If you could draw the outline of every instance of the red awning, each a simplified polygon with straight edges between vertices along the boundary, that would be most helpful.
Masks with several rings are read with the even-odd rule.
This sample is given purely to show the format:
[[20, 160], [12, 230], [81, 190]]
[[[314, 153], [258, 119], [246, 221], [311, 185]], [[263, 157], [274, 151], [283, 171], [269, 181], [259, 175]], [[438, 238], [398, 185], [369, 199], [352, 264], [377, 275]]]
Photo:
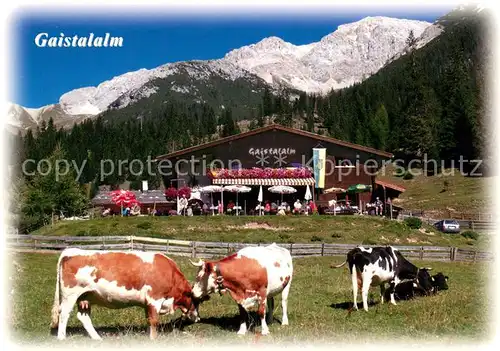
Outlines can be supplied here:
[[407, 189], [406, 188], [390, 183], [379, 180], [377, 180], [376, 179], [375, 184], [379, 185], [383, 187], [389, 188], [395, 190], [399, 192], [403, 192]]
[[240, 178], [242, 179], [234, 178], [217, 178], [213, 179], [213, 184], [222, 185], [255, 185], [272, 186], [276, 185], [299, 186], [314, 185], [315, 181], [313, 177], [308, 178], [258, 178], [250, 179]]

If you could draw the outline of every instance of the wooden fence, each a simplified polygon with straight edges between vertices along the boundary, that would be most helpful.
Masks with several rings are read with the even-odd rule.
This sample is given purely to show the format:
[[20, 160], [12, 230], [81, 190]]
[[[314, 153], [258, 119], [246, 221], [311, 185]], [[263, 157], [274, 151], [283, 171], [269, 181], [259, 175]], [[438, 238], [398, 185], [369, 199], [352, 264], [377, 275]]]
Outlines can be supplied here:
[[[493, 222], [485, 221], [463, 220], [455, 220], [459, 223], [461, 231], [468, 230], [482, 231], [491, 232], [495, 231], [497, 225]], [[416, 217], [420, 218], [423, 222], [429, 225], [433, 225], [440, 220], [425, 217], [421, 217], [414, 213], [411, 213], [411, 215], [407, 214], [401, 215], [400, 218], [402, 220], [409, 217]]]
[[[484, 222], [492, 222], [495, 220], [495, 216], [491, 213], [480, 212], [468, 213], [464, 212], [452, 211], [448, 210], [446, 215], [443, 214], [443, 219], [454, 219], [463, 221]], [[426, 217], [426, 212], [423, 210], [405, 210], [400, 213], [403, 215], [421, 217]]]
[[[176, 256], [185, 256], [193, 258], [209, 258], [225, 256], [248, 246], [264, 246], [270, 243], [261, 243], [257, 244], [245, 243], [203, 242], [129, 236], [72, 237], [52, 236], [17, 235], [7, 235], [7, 248], [30, 250], [62, 250], [68, 247], [103, 250], [130, 250], [157, 251]], [[403, 253], [405, 257], [423, 260], [442, 261], [465, 261], [472, 262], [493, 260], [493, 254], [489, 252], [483, 252], [467, 249], [452, 247], [422, 246], [393, 246]], [[321, 243], [313, 244], [291, 243], [278, 243], [277, 245], [288, 249], [294, 257], [333, 256], [343, 256], [357, 245], [351, 244], [333, 244]], [[372, 247], [376, 245], [362, 245], [366, 247]]]

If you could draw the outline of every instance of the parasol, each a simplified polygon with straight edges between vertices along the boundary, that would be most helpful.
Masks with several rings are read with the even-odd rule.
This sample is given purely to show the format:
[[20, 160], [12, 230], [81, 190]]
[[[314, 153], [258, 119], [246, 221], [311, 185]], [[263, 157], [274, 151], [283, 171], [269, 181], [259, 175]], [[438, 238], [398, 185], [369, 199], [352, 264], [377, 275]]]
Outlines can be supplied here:
[[307, 185], [306, 192], [304, 198], [306, 200], [311, 200], [312, 198], [311, 190], [310, 189], [309, 185]]
[[371, 191], [371, 187], [370, 185], [360, 184], [355, 184], [357, 185], [352, 185], [348, 187], [347, 192], [356, 193]]
[[[224, 187], [224, 191], [226, 191], [236, 193], [236, 207], [238, 207], [238, 195], [241, 191], [241, 193], [246, 193], [251, 191], [251, 188], [246, 186], [240, 185], [229, 185]], [[240, 211], [236, 211], [236, 215], [238, 215], [238, 212]]]
[[[367, 192], [371, 191], [371, 186], [369, 185], [361, 184], [358, 184], [354, 185], [348, 186], [347, 193], [358, 193]], [[360, 199], [359, 201], [359, 210], [363, 209], [362, 208], [362, 204]], [[346, 198], [347, 199], [347, 195]], [[346, 201], [347, 204], [347, 200]]]
[[123, 206], [129, 206], [134, 203], [139, 203], [139, 202], [136, 198], [135, 194], [131, 191], [125, 190], [116, 190], [109, 193], [112, 202], [121, 207], [121, 214], [123, 217]]
[[281, 185], [277, 185], [269, 188], [268, 191], [275, 193], [281, 194], [281, 202], [283, 202], [283, 194], [288, 194], [295, 193], [297, 190], [295, 188], [288, 186]]
[[210, 205], [212, 209], [212, 215], [214, 215], [214, 211], [213, 208], [214, 204], [213, 203], [212, 194], [217, 192], [218, 193], [222, 193], [223, 189], [221, 186], [213, 185], [208, 185], [210, 186], [205, 186], [201, 188], [199, 188], [199, 192], [204, 193], [210, 193], [211, 203]]
[[325, 194], [332, 193], [345, 193], [346, 191], [346, 190], [342, 188], [332, 187], [330, 188], [326, 189], [322, 192]]
[[259, 203], [259, 215], [263, 214], [262, 213], [262, 204], [261, 206], [263, 199], [263, 193], [262, 184], [259, 189], [258, 199]]

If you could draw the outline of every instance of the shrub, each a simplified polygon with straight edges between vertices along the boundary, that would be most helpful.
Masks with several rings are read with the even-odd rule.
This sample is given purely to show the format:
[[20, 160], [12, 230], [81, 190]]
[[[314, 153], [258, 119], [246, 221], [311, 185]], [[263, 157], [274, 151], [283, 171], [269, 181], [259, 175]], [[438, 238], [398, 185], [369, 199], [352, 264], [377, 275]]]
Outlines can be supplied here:
[[152, 227], [152, 223], [150, 222], [143, 222], [138, 224], [135, 226], [139, 229], [142, 229], [147, 230], [151, 228]]
[[479, 237], [479, 233], [478, 233], [474, 231], [469, 230], [462, 232], [461, 235], [466, 238], [469, 239], [477, 240]]
[[414, 178], [413, 174], [409, 171], [406, 171], [403, 176], [403, 179], [406, 180], [410, 180]]
[[417, 229], [421, 228], [422, 224], [422, 222], [420, 218], [414, 217], [409, 217], [404, 220], [405, 224], [409, 227], [413, 229]]
[[405, 173], [406, 173], [404, 169], [400, 168], [399, 168], [392, 174], [397, 177], [401, 177], [405, 175]]
[[322, 241], [323, 239], [321, 237], [314, 235], [313, 235], [310, 240], [311, 241]]
[[333, 238], [341, 238], [342, 236], [343, 235], [336, 233], [334, 233], [330, 236]]
[[283, 234], [280, 234], [278, 235], [280, 239], [285, 241], [289, 239], [290, 239], [290, 235], [282, 233]]
[[365, 238], [362, 242], [363, 245], [376, 245], [377, 243], [374, 239], [370, 238]]

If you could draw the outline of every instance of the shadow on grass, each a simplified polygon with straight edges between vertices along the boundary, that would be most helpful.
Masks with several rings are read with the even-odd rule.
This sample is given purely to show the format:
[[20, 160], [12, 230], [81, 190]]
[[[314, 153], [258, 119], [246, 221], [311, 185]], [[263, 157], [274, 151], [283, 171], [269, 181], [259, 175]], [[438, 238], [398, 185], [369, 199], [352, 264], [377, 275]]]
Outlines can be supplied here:
[[[102, 337], [116, 335], [139, 334], [143, 334], [149, 338], [149, 325], [145, 324], [140, 326], [117, 326], [97, 327], [95, 328], [98, 334]], [[178, 319], [169, 322], [159, 323], [157, 326], [157, 330], [158, 334], [172, 333], [174, 330], [183, 331], [183, 328], [194, 323], [187, 321], [183, 321], [178, 318]], [[76, 327], [67, 327], [66, 332], [67, 336], [76, 335], [89, 336], [87, 332], [83, 326]], [[49, 331], [52, 336], [57, 336], [58, 328], [54, 328]]]
[[[350, 310], [348, 311], [354, 310], [354, 306], [353, 302], [343, 302], [341, 303], [332, 303], [332, 304], [328, 306], [335, 309], [337, 309]], [[367, 302], [369, 307], [379, 305], [380, 303], [381, 302], [371, 300]], [[358, 302], [357, 305], [359, 310], [363, 310], [363, 306], [362, 302]]]
[[[240, 314], [235, 315], [230, 317], [229, 316], [219, 317], [215, 317], [201, 318], [200, 323], [209, 324], [224, 330], [237, 332], [240, 327], [241, 321]], [[260, 318], [256, 312], [250, 312], [247, 321], [247, 327], [249, 332], [254, 332], [256, 327], [260, 326], [261, 324]], [[277, 318], [273, 317], [272, 323], [267, 322], [268, 326], [275, 323], [282, 324]]]

